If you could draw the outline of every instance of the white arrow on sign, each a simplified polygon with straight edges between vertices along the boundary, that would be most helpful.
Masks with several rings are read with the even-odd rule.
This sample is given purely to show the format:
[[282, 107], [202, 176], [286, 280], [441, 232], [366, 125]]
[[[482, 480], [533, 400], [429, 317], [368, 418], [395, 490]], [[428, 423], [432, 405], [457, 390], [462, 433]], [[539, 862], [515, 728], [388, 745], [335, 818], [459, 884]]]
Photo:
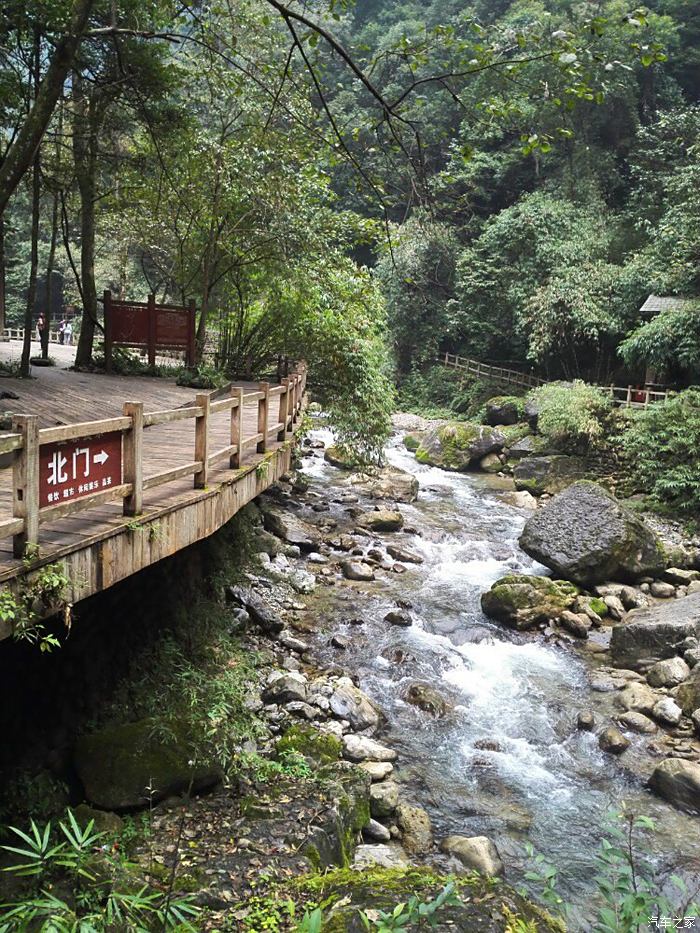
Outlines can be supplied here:
[[103, 449], [99, 454], [96, 454], [92, 457], [94, 462], [102, 465], [108, 460], [109, 456]]

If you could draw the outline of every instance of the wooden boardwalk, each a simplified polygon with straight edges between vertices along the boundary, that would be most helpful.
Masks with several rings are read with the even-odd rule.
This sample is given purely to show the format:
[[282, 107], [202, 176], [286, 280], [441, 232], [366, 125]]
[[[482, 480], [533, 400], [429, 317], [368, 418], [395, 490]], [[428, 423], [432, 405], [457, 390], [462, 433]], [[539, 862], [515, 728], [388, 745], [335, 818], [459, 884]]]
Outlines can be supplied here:
[[[203, 424], [201, 409], [196, 409], [195, 392], [161, 379], [84, 374], [44, 368], [35, 381], [0, 378], [0, 393], [13, 392], [19, 399], [1, 398], [2, 413], [37, 415], [41, 429], [123, 417], [124, 402], [142, 402], [147, 425], [149, 412], [158, 412], [157, 418], [178, 418], [144, 427], [142, 435], [142, 508], [134, 518], [124, 514], [124, 492], [110, 502], [83, 503], [81, 511], [43, 522], [39, 527], [39, 559], [32, 568], [69, 556], [77, 578], [72, 598], [83, 598], [215, 531], [244, 504], [273, 482], [289, 465], [294, 424], [302, 405], [303, 381], [298, 377], [298, 388], [288, 392], [290, 406], [282, 442], [278, 410], [282, 413], [287, 391], [282, 387], [272, 388], [267, 407], [265, 452], [256, 452], [260, 447], [261, 385], [241, 384], [244, 399], [241, 409], [241, 465], [232, 470], [229, 463], [237, 386], [223, 392], [198, 394], [200, 404], [208, 394], [206, 425], [206, 487], [194, 488], [193, 477], [202, 461], [202, 448], [195, 448], [196, 425]], [[0, 582], [11, 581], [27, 572], [23, 562], [13, 556], [13, 537], [0, 537]], [[13, 467], [0, 469], [0, 524], [13, 518]], [[119, 535], [127, 539], [128, 546], [120, 545], [120, 553], [95, 552], [95, 546]], [[177, 470], [188, 470], [187, 475], [171, 478], [152, 489], [149, 480]], [[178, 511], [183, 514], [176, 534], [174, 522], [164, 520]], [[82, 568], [79, 553], [89, 553], [86, 566]], [[291, 403], [298, 410], [291, 415]]]

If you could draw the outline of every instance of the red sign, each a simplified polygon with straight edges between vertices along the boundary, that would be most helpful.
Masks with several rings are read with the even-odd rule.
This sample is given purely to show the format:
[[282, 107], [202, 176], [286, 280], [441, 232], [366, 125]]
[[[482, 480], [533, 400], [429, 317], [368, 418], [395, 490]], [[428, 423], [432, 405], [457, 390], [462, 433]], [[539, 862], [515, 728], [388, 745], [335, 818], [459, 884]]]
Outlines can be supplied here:
[[111, 336], [114, 343], [120, 343], [135, 346], [148, 344], [148, 318], [147, 305], [140, 303], [129, 303], [123, 302], [118, 305], [118, 312], [113, 315], [111, 322]]
[[166, 346], [187, 348], [189, 337], [189, 313], [186, 309], [180, 310], [161, 308], [157, 307], [155, 320], [156, 334], [156, 346]]
[[44, 445], [40, 449], [40, 508], [74, 500], [122, 483], [122, 432], [111, 432], [91, 437]]

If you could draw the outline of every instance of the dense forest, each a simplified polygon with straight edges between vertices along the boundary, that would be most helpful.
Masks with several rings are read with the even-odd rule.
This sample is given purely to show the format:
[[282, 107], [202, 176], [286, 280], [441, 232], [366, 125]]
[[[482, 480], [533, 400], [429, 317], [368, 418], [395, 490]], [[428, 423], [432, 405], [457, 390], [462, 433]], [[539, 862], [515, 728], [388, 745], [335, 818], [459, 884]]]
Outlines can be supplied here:
[[[361, 397], [389, 392], [382, 380], [390, 363], [404, 377], [449, 348], [481, 359], [517, 361], [548, 375], [605, 380], [625, 363], [638, 378], [648, 364], [686, 382], [697, 362], [697, 317], [693, 303], [680, 303], [652, 321], [639, 315], [644, 299], [652, 292], [693, 297], [698, 291], [698, 11], [694, 3], [659, 0], [643, 10], [631, 10], [622, 2], [377, 3], [316, 5], [310, 12], [269, 1], [204, 7], [169, 4], [34, 3], [5, 5], [2, 18], [3, 221], [0, 300], [7, 323], [17, 324], [40, 311], [37, 296], [52, 308], [52, 272], [59, 271], [63, 308], [81, 317], [77, 364], [90, 366], [101, 331], [98, 298], [105, 288], [135, 300], [150, 291], [167, 300], [197, 300], [200, 356], [208, 349], [228, 372], [254, 373], [274, 354], [318, 356]], [[71, 14], [84, 16], [84, 35], [55, 90], [38, 149], [21, 146], [52, 76]], [[384, 359], [385, 323], [391, 359]]]

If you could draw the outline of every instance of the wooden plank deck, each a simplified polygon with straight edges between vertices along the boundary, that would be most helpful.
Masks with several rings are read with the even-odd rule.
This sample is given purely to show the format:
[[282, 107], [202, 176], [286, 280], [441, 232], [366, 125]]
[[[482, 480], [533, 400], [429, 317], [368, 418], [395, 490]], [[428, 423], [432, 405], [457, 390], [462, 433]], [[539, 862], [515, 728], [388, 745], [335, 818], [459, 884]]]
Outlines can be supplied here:
[[[18, 395], [19, 399], [1, 399], [0, 407], [4, 413], [37, 414], [43, 427], [95, 420], [121, 415], [124, 401], [142, 401], [146, 412], [183, 407], [194, 404], [195, 391], [161, 379], [84, 374], [51, 368], [42, 370], [36, 380], [0, 379], [0, 392], [8, 390]], [[60, 558], [117, 534], [129, 533], [136, 538], [135, 522], [149, 523], [173, 511], [205, 500], [217, 486], [236, 482], [245, 473], [250, 473], [263, 458], [252, 444], [244, 453], [242, 470], [230, 470], [227, 458], [209, 467], [208, 489], [194, 489], [192, 475], [146, 491], [143, 498], [143, 515], [131, 520], [122, 515], [122, 499], [85, 509], [79, 513], [40, 526], [40, 554], [42, 563]], [[143, 479], [195, 460], [195, 418], [146, 427], [143, 437]], [[211, 414], [209, 423], [210, 453], [223, 449], [230, 443], [230, 411]], [[24, 572], [22, 562], [12, 557], [12, 538], [0, 539], [0, 582], [11, 580]], [[12, 517], [12, 468], [0, 469], [0, 520]], [[243, 406], [243, 434], [249, 436], [257, 432], [257, 401]], [[278, 402], [274, 397], [270, 404], [269, 426], [277, 424]], [[268, 432], [268, 452], [283, 447], [276, 440], [276, 430]], [[201, 530], [210, 534], [230, 516], [211, 517], [211, 527]], [[162, 549], [169, 554], [178, 549], [177, 542], [169, 542]], [[258, 384], [242, 383], [245, 392], [257, 391]]]

